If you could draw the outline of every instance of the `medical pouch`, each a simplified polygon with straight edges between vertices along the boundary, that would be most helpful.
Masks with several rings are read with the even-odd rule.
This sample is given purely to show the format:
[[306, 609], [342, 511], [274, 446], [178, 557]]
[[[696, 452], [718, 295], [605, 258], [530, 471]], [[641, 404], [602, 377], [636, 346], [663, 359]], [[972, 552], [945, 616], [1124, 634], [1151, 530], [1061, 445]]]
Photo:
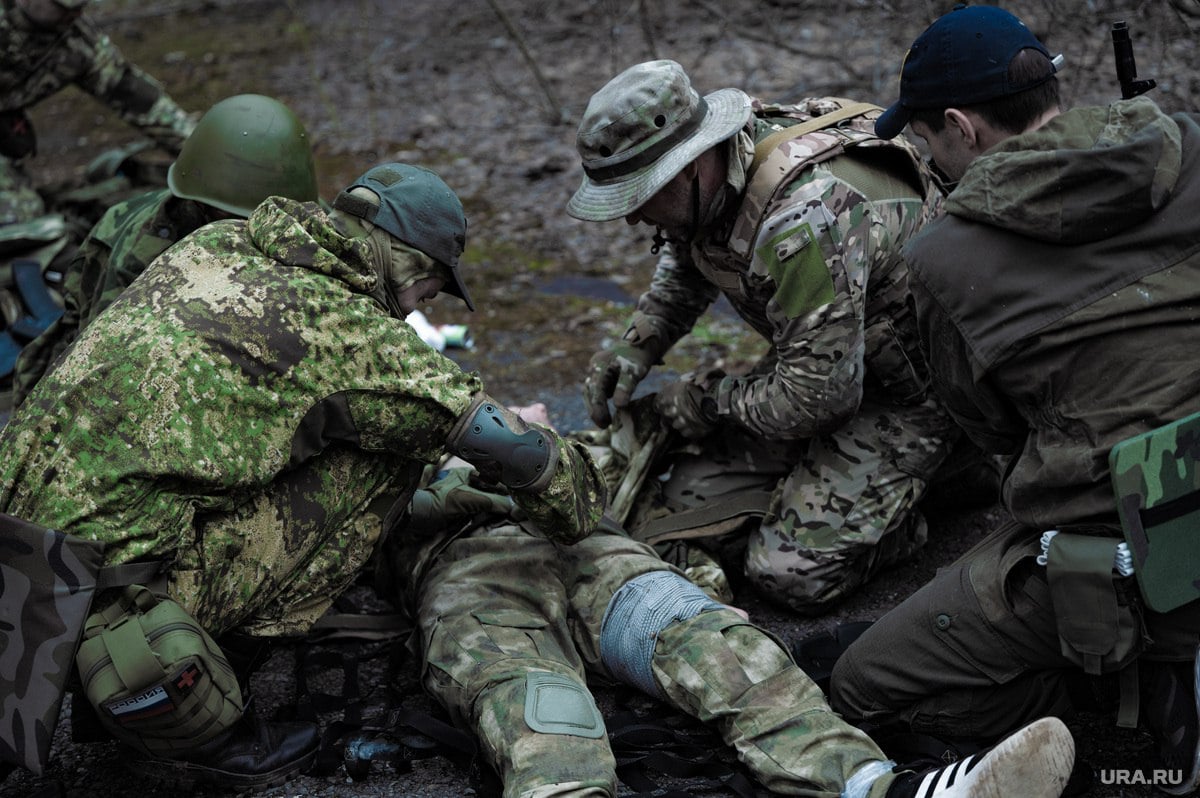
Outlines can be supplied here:
[[96, 711], [102, 725], [118, 740], [152, 756], [179, 756], [210, 741], [235, 724], [243, 712], [243, 700], [236, 675], [222, 651], [197, 621], [176, 602], [137, 584], [125, 588], [116, 600], [89, 616], [75, 662], [85, 695]]
[[1114, 552], [1119, 542], [1116, 538], [1064, 533], [1055, 535], [1046, 555], [1047, 577], [1063, 655], [1092, 675], [1117, 671], [1130, 662], [1141, 649], [1142, 624], [1129, 594], [1133, 592], [1130, 578], [1117, 576], [1113, 571]]

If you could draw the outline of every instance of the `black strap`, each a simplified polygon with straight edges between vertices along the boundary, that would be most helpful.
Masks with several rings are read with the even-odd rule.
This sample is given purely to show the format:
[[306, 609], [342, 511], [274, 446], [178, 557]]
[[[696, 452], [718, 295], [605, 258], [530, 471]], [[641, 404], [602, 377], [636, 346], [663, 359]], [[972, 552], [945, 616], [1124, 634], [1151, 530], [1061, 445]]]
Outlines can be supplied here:
[[157, 561], [136, 562], [102, 567], [97, 574], [96, 585], [97, 591], [115, 587], [137, 584], [150, 586], [163, 570], [164, 561]]

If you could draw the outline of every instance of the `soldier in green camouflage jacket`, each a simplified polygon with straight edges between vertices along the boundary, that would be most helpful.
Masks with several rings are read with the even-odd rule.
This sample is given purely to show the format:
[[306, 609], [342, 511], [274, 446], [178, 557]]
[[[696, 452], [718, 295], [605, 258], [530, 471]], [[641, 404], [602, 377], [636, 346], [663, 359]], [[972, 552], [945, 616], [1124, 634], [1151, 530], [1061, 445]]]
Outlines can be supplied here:
[[60, 353], [163, 251], [200, 226], [220, 219], [246, 217], [261, 201], [274, 194], [305, 202], [317, 200], [317, 180], [310, 143], [305, 129], [289, 108], [273, 98], [245, 93], [218, 102], [205, 113], [168, 172], [168, 187], [139, 195], [109, 208], [80, 245], [64, 276], [62, 290], [65, 306], [63, 315], [21, 350], [14, 375], [13, 405], [18, 406]]
[[[467, 229], [460, 201], [435, 174], [405, 163], [375, 166], [339, 195], [328, 215], [318, 205], [271, 196], [245, 220], [218, 221], [199, 229], [165, 252], [89, 326], [34, 389], [0, 434], [0, 512], [105, 545], [106, 565], [153, 557], [167, 561], [167, 593], [216, 638], [232, 630], [258, 637], [303, 634], [355, 577], [385, 534], [404, 535], [403, 514], [426, 466], [450, 450], [508, 489], [531, 521], [548, 536], [567, 543], [586, 537], [598, 524], [607, 492], [588, 451], [545, 428], [531, 426], [487, 398], [477, 374], [464, 372], [421, 340], [404, 319], [420, 303], [445, 289], [473, 307], [457, 268]], [[226, 750], [186, 765], [226, 785], [229, 768], [271, 756], [269, 745], [228, 763]]]
[[158, 82], [127, 60], [111, 40], [81, 14], [87, 0], [14, 0], [5, 4], [0, 19], [0, 143], [0, 187], [5, 193], [0, 208], [13, 211], [13, 218], [0, 221], [26, 221], [42, 213], [19, 162], [36, 151], [36, 142], [25, 110], [70, 85], [77, 86], [117, 112], [122, 120], [142, 131], [169, 152], [178, 153], [183, 142], [196, 124], [196, 119], [183, 110]]
[[745, 572], [768, 595], [800, 611], [814, 612], [855, 589], [882, 568], [905, 559], [926, 541], [926, 524], [916, 504], [957, 437], [956, 427], [927, 389], [928, 377], [907, 303], [907, 278], [898, 248], [935, 214], [940, 197], [911, 145], [878, 140], [869, 127], [879, 109], [835, 98], [813, 99], [796, 106], [767, 105], [731, 88], [700, 97], [677, 62], [657, 61], [633, 66], [592, 96], [576, 139], [586, 176], [567, 208], [576, 218], [599, 221], [623, 218], [657, 227], [655, 250], [662, 249], [651, 287], [640, 299], [630, 326], [616, 346], [595, 356], [585, 390], [593, 419], [603, 428], [609, 424], [608, 400], [625, 406], [636, 385], [721, 293], [772, 348], [749, 374], [678, 381], [658, 393], [658, 410], [693, 445], [673, 457], [661, 504], [670, 511], [688, 511], [702, 527], [730, 531], [721, 508], [738, 508], [754, 492], [768, 495], [749, 531]]

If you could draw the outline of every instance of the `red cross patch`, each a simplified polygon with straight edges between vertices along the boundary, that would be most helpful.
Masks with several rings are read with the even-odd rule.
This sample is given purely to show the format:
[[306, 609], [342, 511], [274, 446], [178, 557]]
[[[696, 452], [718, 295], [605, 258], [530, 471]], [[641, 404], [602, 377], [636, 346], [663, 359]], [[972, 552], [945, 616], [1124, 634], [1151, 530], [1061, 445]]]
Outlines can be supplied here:
[[175, 687], [182, 692], [190, 691], [195, 685], [201, 673], [199, 667], [194, 663], [189, 663], [172, 680]]

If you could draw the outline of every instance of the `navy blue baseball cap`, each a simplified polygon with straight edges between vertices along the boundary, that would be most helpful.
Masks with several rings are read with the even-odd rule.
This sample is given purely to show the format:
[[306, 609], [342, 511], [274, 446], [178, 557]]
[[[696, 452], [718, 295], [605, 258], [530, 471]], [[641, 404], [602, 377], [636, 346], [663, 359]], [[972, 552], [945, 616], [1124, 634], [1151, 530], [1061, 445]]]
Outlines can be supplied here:
[[1031, 82], [1016, 85], [1009, 80], [1009, 67], [1014, 57], [1024, 49], [1034, 49], [1051, 58], [1045, 47], [1017, 17], [998, 7], [959, 4], [928, 27], [914, 42], [905, 56], [900, 75], [900, 98], [876, 120], [875, 131], [880, 138], [890, 139], [901, 133], [915, 110], [966, 106], [985, 102], [1027, 90], [1047, 81], [1057, 72], [1057, 66]]

